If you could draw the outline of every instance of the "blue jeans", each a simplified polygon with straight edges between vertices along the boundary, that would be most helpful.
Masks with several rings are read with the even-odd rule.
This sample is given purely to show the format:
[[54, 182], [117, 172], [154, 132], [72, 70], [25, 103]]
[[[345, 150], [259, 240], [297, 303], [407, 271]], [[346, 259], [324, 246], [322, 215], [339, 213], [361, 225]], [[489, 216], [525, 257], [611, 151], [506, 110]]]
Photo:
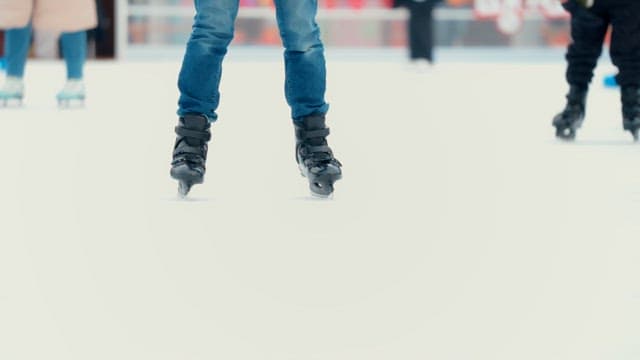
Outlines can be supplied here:
[[[238, 12], [239, 0], [195, 0], [196, 13], [192, 33], [188, 42], [178, 81], [180, 93], [178, 115], [201, 114], [207, 116], [212, 123], [217, 119], [216, 110], [219, 104], [220, 95], [219, 90], [223, 59], [234, 34], [234, 23]], [[319, 28], [315, 21], [317, 9], [317, 0], [275, 0], [276, 17], [284, 47], [285, 75], [285, 97], [291, 109], [291, 115], [294, 121], [311, 114], [326, 113], [329, 107], [324, 98], [326, 83], [326, 72], [323, 46], [321, 41]], [[261, 79], [246, 79], [248, 87], [253, 82]]]
[[[32, 26], [28, 24], [26, 27], [9, 29], [5, 34], [5, 53], [7, 69], [7, 76], [23, 78], [26, 63], [31, 42]], [[67, 69], [67, 78], [72, 79], [81, 79], [83, 76], [83, 68], [86, 56], [87, 40], [86, 31], [77, 31], [79, 32], [62, 33], [61, 38], [63, 56], [65, 60]]]

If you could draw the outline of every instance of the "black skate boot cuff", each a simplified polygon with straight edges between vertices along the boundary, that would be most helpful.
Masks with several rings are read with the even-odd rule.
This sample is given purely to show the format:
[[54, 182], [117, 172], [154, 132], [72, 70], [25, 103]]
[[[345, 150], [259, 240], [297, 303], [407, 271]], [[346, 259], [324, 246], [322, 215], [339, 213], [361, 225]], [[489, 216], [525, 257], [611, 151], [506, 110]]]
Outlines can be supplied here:
[[307, 152], [311, 154], [326, 153], [331, 153], [331, 150], [329, 146], [327, 145], [320, 145], [316, 146], [306, 146], [305, 148]]
[[211, 137], [210, 131], [208, 130], [202, 131], [198, 130], [194, 130], [179, 126], [175, 127], [175, 133], [180, 136], [199, 140], [206, 142], [210, 141]]
[[584, 106], [586, 99], [588, 91], [588, 87], [584, 86], [572, 85], [570, 88], [569, 93], [565, 96], [569, 104], [579, 104]]
[[303, 117], [296, 121], [293, 122], [298, 126], [306, 130], [316, 130], [320, 129], [325, 128], [325, 118], [324, 114], [316, 114]]
[[299, 127], [296, 127], [295, 132], [296, 130], [296, 137], [301, 140], [307, 140], [315, 138], [323, 138], [329, 135], [330, 133], [330, 129], [328, 128], [307, 131]]
[[197, 114], [188, 114], [180, 117], [179, 121], [187, 127], [193, 129], [202, 129], [200, 130], [208, 129], [210, 126], [209, 120], [206, 116]]

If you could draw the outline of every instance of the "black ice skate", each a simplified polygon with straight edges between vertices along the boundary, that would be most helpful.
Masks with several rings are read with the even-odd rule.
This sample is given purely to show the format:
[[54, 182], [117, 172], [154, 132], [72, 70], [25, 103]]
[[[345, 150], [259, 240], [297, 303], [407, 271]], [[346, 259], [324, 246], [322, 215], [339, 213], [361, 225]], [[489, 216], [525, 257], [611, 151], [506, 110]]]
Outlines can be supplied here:
[[556, 137], [565, 140], [574, 140], [576, 135], [576, 131], [581, 127], [585, 114], [587, 88], [575, 86], [571, 86], [569, 92], [566, 96], [567, 100], [567, 104], [564, 110], [553, 118], [553, 125], [556, 129]]
[[639, 141], [640, 131], [640, 87], [626, 86], [621, 88], [622, 111], [623, 115], [623, 126], [624, 130], [630, 131], [633, 136], [635, 141]]
[[202, 183], [205, 175], [205, 166], [208, 148], [207, 143], [211, 139], [209, 121], [205, 116], [199, 115], [185, 115], [179, 119], [179, 124], [174, 128], [177, 136], [174, 148], [172, 165], [170, 173], [171, 177], [179, 181], [179, 194], [183, 197], [187, 195], [193, 185]]
[[329, 129], [325, 125], [325, 117], [321, 114], [309, 116], [301, 119], [295, 126], [296, 144], [296, 159], [302, 175], [308, 179], [310, 188], [312, 195], [324, 198], [330, 197], [334, 190], [333, 184], [342, 177], [341, 164], [337, 159], [335, 159], [326, 139], [329, 134]]

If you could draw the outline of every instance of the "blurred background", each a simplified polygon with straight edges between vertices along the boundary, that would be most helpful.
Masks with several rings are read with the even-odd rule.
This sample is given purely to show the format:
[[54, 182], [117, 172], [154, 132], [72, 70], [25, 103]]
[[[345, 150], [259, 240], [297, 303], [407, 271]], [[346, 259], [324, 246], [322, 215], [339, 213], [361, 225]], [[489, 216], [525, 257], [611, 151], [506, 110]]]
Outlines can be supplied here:
[[[486, 47], [499, 48], [509, 47], [528, 48], [564, 48], [568, 41], [568, 18], [557, 0], [443, 0], [434, 12], [436, 48]], [[194, 11], [193, 0], [97, 0], [100, 20], [98, 28], [90, 32], [90, 58], [122, 59], [142, 57], [175, 57], [181, 55], [190, 32]], [[327, 47], [352, 49], [403, 49], [407, 43], [406, 21], [408, 16], [405, 8], [393, 8], [393, 0], [319, 0], [320, 9], [318, 18], [323, 34], [323, 39]], [[273, 0], [240, 0], [241, 9], [238, 16], [234, 46], [244, 46], [277, 47], [281, 44], [273, 11]], [[46, 58], [58, 56], [57, 37], [40, 33], [35, 36], [32, 57]]]

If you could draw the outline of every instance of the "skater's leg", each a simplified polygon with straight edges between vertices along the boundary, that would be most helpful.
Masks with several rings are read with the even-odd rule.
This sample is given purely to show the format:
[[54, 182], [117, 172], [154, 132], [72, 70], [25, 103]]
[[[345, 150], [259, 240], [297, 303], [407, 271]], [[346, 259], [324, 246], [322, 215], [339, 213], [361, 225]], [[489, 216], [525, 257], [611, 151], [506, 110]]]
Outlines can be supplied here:
[[321, 41], [319, 28], [315, 21], [317, 6], [317, 0], [275, 0], [279, 28], [285, 49], [285, 96], [292, 110], [296, 137], [296, 158], [303, 176], [307, 177], [312, 194], [322, 197], [331, 196], [334, 182], [341, 178], [341, 164], [335, 159], [326, 139], [330, 132], [325, 123], [325, 117], [328, 107], [324, 99], [326, 84], [326, 72], [323, 46]]
[[593, 76], [593, 71], [601, 54], [604, 40], [609, 24], [609, 19], [606, 13], [602, 12], [597, 3], [592, 9], [587, 9], [572, 2], [568, 2], [567, 9], [571, 14], [571, 30], [572, 42], [569, 46], [567, 51], [566, 58], [568, 64], [566, 74], [567, 81], [570, 85], [587, 88]]
[[62, 56], [63, 55], [65, 61], [67, 72], [67, 79], [83, 79], [83, 70], [86, 59], [87, 47], [87, 33], [84, 31], [70, 32], [61, 33]]
[[178, 81], [178, 85], [180, 93], [178, 114], [182, 116], [188, 114], [201, 114], [207, 117], [211, 122], [217, 118], [216, 112], [219, 102], [219, 87], [222, 69], [222, 62], [233, 36], [234, 28], [234, 22], [238, 12], [239, 0], [195, 0], [196, 13], [192, 32], [187, 45]]
[[427, 1], [422, 3], [410, 2], [409, 7], [408, 33], [409, 37], [410, 58], [413, 60], [422, 59], [432, 62], [433, 30], [433, 24], [432, 15], [433, 7], [431, 2]]
[[572, 42], [569, 46], [566, 56], [567, 64], [566, 79], [570, 86], [570, 90], [566, 97], [567, 103], [563, 111], [555, 116], [552, 123], [556, 130], [556, 137], [570, 141], [575, 138], [577, 129], [581, 126], [585, 115], [586, 99], [588, 88], [593, 76], [593, 71], [601, 54], [604, 40], [609, 22], [607, 14], [597, 5], [588, 9], [571, 0], [563, 6], [571, 13], [571, 28]]
[[5, 30], [5, 43], [4, 52], [6, 60], [7, 72], [7, 76], [21, 78], [23, 77], [28, 54], [31, 42], [32, 29], [31, 24], [24, 27]]
[[216, 109], [219, 103], [219, 87], [222, 69], [222, 62], [233, 36], [235, 19], [238, 12], [239, 0], [195, 0], [196, 14], [192, 32], [187, 45], [178, 81], [180, 96], [178, 103], [179, 122], [175, 129], [177, 135], [174, 147], [170, 175], [179, 182], [179, 193], [184, 196], [188, 193], [192, 185], [202, 183], [204, 179], [207, 154], [210, 137], [210, 123], [217, 119]]
[[630, 131], [636, 140], [638, 140], [640, 125], [640, 2], [632, 1], [624, 3], [617, 3], [611, 7], [612, 39], [610, 50], [612, 62], [620, 69], [616, 79], [621, 89], [621, 95], [623, 122], [624, 129]]
[[0, 90], [0, 106], [6, 106], [10, 100], [18, 100], [20, 103], [23, 97], [24, 89], [23, 77], [29, 49], [31, 41], [31, 35], [32, 29], [30, 24], [22, 28], [15, 28], [7, 30], [5, 33], [4, 54], [6, 59], [6, 66], [7, 76], [5, 81]]
[[292, 110], [292, 118], [298, 122], [302, 117], [314, 114], [325, 114], [328, 110], [328, 105], [325, 101], [326, 79], [326, 73], [324, 53], [324, 48], [320, 38], [320, 31], [315, 19], [317, 11], [317, 0], [275, 0], [276, 14], [281, 36], [285, 49], [284, 57], [285, 65], [285, 96]]
[[56, 96], [59, 106], [64, 107], [69, 106], [72, 101], [83, 101], [85, 97], [85, 89], [83, 79], [83, 70], [86, 59], [87, 45], [87, 34], [85, 30], [74, 32], [66, 32], [62, 33], [60, 38], [62, 46], [62, 54], [65, 61], [67, 72], [67, 80], [63, 88], [58, 92]]
[[636, 1], [626, 2], [614, 6], [611, 10], [612, 35], [611, 42], [610, 51], [612, 62], [619, 68], [619, 73], [616, 78], [617, 83], [622, 87], [627, 86], [640, 86], [640, 2]]

